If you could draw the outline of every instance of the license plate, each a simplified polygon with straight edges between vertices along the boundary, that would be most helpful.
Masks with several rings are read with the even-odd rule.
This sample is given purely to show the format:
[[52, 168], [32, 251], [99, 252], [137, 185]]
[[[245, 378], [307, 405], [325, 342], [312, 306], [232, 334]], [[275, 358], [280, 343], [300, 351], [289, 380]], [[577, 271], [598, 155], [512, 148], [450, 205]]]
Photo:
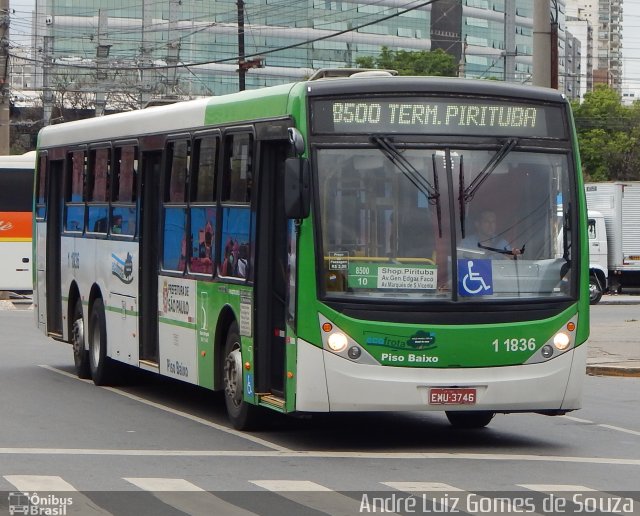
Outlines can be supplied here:
[[431, 388], [429, 391], [429, 404], [434, 405], [472, 405], [476, 403], [476, 388]]

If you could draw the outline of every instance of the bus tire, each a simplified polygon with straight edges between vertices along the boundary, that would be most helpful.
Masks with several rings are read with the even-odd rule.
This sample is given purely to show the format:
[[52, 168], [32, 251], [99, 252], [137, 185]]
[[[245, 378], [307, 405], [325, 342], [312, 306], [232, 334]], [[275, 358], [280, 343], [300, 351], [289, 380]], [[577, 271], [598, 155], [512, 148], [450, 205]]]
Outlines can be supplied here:
[[258, 422], [259, 416], [258, 412], [259, 408], [244, 401], [243, 396], [244, 392], [243, 377], [243, 373], [240, 337], [237, 323], [233, 322], [228, 331], [225, 346], [223, 370], [224, 390], [225, 401], [228, 417], [233, 427], [238, 430], [249, 430], [255, 428]]
[[469, 429], [476, 429], [486, 427], [495, 416], [495, 412], [485, 411], [446, 411], [446, 415], [451, 425], [456, 428]]
[[107, 355], [107, 337], [105, 313], [102, 298], [97, 298], [93, 304], [89, 328], [89, 346], [90, 366], [91, 374], [94, 384], [99, 386], [111, 383], [113, 375], [114, 364]]
[[82, 379], [87, 379], [91, 378], [91, 374], [89, 352], [85, 347], [85, 337], [83, 313], [82, 302], [78, 297], [74, 307], [72, 323], [71, 339], [73, 351], [75, 371], [77, 376]]
[[590, 304], [593, 305], [597, 304], [601, 299], [603, 294], [603, 290], [600, 283], [594, 274], [589, 275], [589, 296]]

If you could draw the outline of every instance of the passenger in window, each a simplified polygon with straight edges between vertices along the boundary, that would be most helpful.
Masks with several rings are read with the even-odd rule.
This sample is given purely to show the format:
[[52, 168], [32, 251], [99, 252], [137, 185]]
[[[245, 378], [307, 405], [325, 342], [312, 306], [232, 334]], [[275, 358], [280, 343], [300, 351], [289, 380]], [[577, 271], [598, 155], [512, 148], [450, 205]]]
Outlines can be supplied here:
[[237, 243], [234, 242], [230, 237], [225, 247], [224, 254], [224, 258], [221, 269], [221, 276], [232, 276], [236, 275], [237, 267], [237, 253], [234, 253], [234, 247], [237, 247]]
[[237, 265], [237, 276], [241, 278], [247, 278], [248, 258], [248, 248], [247, 244], [243, 244], [239, 246]]
[[107, 220], [106, 216], [101, 218], [97, 219], [94, 225], [93, 232], [102, 233], [106, 233], [107, 227]]
[[462, 240], [462, 245], [468, 253], [486, 255], [491, 253], [491, 257], [496, 258], [501, 256], [512, 258], [522, 254], [524, 248], [520, 249], [511, 246], [500, 234], [496, 234], [497, 220], [495, 212], [488, 210], [483, 210], [474, 222], [475, 226], [475, 232]]
[[113, 233], [111, 234], [120, 234], [122, 233], [123, 221], [122, 215], [117, 214], [113, 216], [111, 232]]
[[212, 250], [213, 238], [214, 234], [212, 225], [210, 221], [208, 221], [204, 229], [204, 239], [200, 242], [199, 249], [199, 258], [205, 263], [212, 263]]

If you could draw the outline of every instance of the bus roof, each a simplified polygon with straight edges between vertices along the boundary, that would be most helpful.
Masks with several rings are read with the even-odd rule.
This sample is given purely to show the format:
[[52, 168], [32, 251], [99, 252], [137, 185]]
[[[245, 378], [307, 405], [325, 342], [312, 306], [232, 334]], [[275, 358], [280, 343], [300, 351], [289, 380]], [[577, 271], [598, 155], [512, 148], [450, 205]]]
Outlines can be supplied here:
[[429, 93], [447, 95], [458, 95], [491, 96], [521, 98], [539, 102], [567, 102], [566, 96], [557, 90], [553, 89], [489, 80], [443, 77], [389, 76], [364, 76], [360, 77], [337, 78], [312, 81], [307, 83], [309, 96], [320, 95], [339, 95], [382, 93]]
[[287, 84], [251, 90], [220, 96], [180, 102], [172, 104], [71, 122], [45, 127], [39, 134], [38, 143], [39, 149], [60, 145], [73, 145], [85, 142], [115, 139], [124, 139], [144, 134], [175, 132], [204, 126], [283, 116], [291, 113], [291, 94], [306, 92], [309, 96], [330, 95], [366, 95], [375, 93], [464, 95], [522, 98], [542, 102], [567, 102], [566, 97], [556, 90], [495, 81], [445, 77], [432, 77], [365, 76], [361, 77], [331, 78]]
[[37, 146], [41, 148], [118, 138], [124, 139], [142, 134], [150, 134], [166, 132], [173, 132], [225, 122], [247, 120], [265, 117], [281, 116], [287, 113], [288, 95], [296, 83], [246, 91], [220, 96], [180, 102], [168, 105], [150, 107], [145, 109], [114, 114], [45, 127], [40, 132]]

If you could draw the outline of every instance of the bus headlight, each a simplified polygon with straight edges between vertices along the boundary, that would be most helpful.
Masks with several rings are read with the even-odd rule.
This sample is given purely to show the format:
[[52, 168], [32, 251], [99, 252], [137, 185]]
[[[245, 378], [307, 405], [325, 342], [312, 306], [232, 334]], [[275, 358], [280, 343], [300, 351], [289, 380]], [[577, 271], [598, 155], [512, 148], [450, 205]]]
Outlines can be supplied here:
[[348, 340], [345, 334], [338, 332], [334, 332], [329, 335], [327, 340], [327, 344], [332, 351], [339, 353], [345, 350], [348, 344]]
[[372, 356], [362, 345], [349, 336], [349, 333], [343, 330], [321, 314], [318, 313], [322, 340], [322, 349], [327, 352], [359, 364], [375, 365], [379, 365], [379, 361]]
[[554, 346], [559, 350], [562, 351], [566, 350], [569, 346], [571, 341], [570, 337], [564, 332], [557, 332], [553, 339]]

